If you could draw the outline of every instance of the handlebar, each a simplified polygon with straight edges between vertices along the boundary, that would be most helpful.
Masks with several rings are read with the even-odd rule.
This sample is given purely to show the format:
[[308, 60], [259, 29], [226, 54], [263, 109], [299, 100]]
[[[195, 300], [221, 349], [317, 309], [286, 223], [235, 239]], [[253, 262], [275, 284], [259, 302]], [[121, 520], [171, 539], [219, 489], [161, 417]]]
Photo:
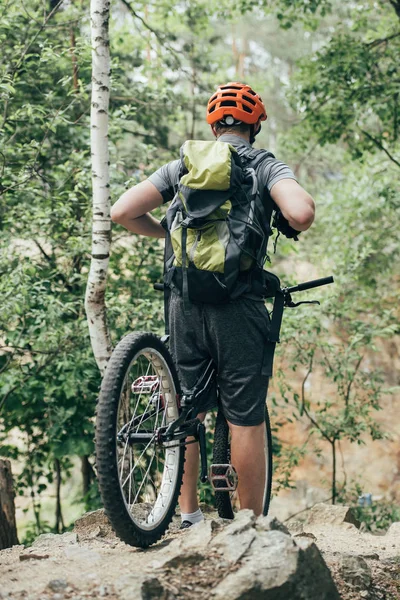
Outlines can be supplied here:
[[331, 276], [322, 278], [298, 284], [298, 285], [282, 289], [283, 293], [290, 294], [295, 292], [302, 291], [322, 286], [330, 284], [334, 282], [334, 278]]

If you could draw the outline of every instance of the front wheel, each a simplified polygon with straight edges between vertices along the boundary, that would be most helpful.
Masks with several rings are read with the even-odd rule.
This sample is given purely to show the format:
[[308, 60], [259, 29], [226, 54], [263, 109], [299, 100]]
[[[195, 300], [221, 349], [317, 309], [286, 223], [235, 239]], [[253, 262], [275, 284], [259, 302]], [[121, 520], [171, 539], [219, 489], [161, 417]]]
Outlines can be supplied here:
[[128, 544], [145, 548], [159, 539], [165, 532], [173, 517], [182, 482], [185, 447], [176, 442], [163, 442], [157, 434], [160, 427], [165, 427], [178, 418], [179, 414], [178, 396], [179, 386], [177, 374], [171, 357], [166, 347], [157, 336], [147, 333], [132, 333], [123, 338], [113, 351], [102, 382], [97, 411], [96, 432], [96, 460], [100, 491], [106, 513], [118, 537]]
[[[220, 408], [219, 408], [216, 420], [213, 450], [213, 464], [231, 464], [230, 434], [228, 424]], [[271, 496], [272, 478], [272, 471], [273, 467], [272, 460], [272, 440], [271, 429], [268, 411], [266, 406], [265, 413], [265, 458], [266, 462], [265, 485], [263, 499], [263, 514], [265, 517], [268, 513]], [[237, 491], [233, 492], [220, 492], [215, 490], [215, 503], [218, 513], [221, 518], [234, 519], [234, 511], [239, 509], [240, 507]]]

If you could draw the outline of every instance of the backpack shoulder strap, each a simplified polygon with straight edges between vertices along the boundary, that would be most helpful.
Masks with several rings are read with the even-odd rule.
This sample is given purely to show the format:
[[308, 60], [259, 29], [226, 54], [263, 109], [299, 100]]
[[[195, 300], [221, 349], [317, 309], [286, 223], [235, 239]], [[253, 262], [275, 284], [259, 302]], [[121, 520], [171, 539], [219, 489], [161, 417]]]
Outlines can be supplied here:
[[255, 172], [265, 159], [269, 157], [274, 158], [276, 157], [270, 152], [266, 150], [262, 149], [258, 150], [259, 149], [252, 149], [249, 151], [244, 151], [240, 152], [240, 157], [244, 165], [244, 166], [254, 168]]

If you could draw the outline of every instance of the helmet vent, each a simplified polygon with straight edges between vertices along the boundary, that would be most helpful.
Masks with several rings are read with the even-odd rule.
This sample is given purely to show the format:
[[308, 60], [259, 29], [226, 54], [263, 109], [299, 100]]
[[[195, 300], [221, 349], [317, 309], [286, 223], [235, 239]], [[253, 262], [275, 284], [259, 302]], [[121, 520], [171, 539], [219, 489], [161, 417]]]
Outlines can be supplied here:
[[236, 107], [237, 105], [236, 101], [228, 100], [223, 100], [225, 101], [221, 101], [220, 106], [231, 106]]
[[237, 93], [235, 92], [224, 92], [223, 94], [222, 92], [222, 97], [236, 97], [237, 95]]
[[224, 90], [236, 90], [240, 91], [241, 89], [241, 87], [228, 85], [229, 86], [223, 86], [219, 89]]
[[251, 113], [253, 112], [252, 109], [243, 104], [242, 107], [242, 109], [246, 112]]
[[251, 98], [247, 96], [243, 95], [243, 99], [255, 106], [256, 104], [256, 102]]

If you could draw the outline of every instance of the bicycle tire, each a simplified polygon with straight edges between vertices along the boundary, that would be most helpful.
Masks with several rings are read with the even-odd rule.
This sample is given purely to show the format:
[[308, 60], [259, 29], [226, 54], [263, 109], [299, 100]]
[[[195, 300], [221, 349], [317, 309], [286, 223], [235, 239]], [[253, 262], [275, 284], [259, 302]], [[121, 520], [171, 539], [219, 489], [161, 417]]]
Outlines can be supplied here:
[[[183, 477], [185, 447], [174, 442], [158, 444], [154, 433], [158, 427], [174, 421], [179, 415], [178, 395], [179, 391], [179, 382], [172, 358], [164, 343], [155, 335], [148, 333], [131, 333], [124, 337], [115, 348], [108, 364], [102, 383], [98, 402], [95, 439], [96, 445], [96, 462], [100, 492], [106, 514], [117, 536], [127, 544], [145, 548], [159, 540], [168, 528], [174, 515]], [[139, 437], [143, 431], [151, 441], [132, 441], [131, 435]], [[147, 373], [141, 373], [144, 368], [148, 361]]]
[[[231, 459], [230, 454], [230, 442], [229, 427], [221, 409], [219, 407], [217, 415], [214, 434], [213, 459], [213, 464], [229, 464]], [[265, 446], [266, 454], [266, 481], [263, 502], [263, 516], [268, 514], [271, 496], [273, 463], [272, 458], [272, 439], [270, 421], [267, 406], [265, 412], [266, 442]], [[218, 513], [221, 518], [230, 519], [234, 519], [234, 495], [230, 492], [219, 492], [215, 489], [215, 503]]]

